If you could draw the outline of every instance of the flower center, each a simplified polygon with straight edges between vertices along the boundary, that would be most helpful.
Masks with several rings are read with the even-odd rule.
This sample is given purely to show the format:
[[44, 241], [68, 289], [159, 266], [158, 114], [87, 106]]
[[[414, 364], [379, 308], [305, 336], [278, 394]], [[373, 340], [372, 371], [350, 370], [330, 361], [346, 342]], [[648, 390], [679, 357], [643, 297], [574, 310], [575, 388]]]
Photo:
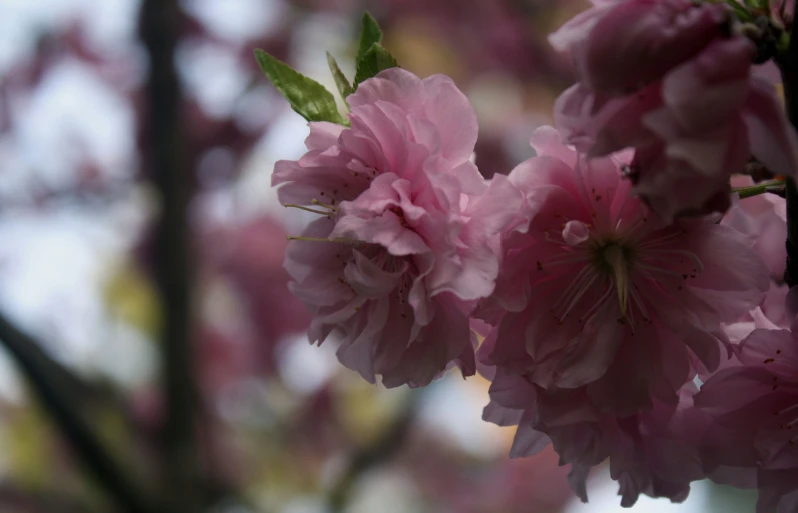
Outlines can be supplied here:
[[630, 276], [631, 272], [631, 251], [614, 241], [596, 247], [594, 260], [598, 267], [608, 276], [609, 276], [614, 284], [621, 314], [625, 317], [627, 313], [629, 301], [629, 290], [632, 285]]

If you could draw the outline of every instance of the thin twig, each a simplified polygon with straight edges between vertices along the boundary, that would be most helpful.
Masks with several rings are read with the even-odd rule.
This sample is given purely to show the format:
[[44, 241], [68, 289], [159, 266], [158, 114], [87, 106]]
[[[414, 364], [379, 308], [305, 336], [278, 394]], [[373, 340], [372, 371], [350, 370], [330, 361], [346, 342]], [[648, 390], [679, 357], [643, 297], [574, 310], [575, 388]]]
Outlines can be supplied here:
[[344, 511], [350, 500], [353, 488], [367, 471], [384, 464], [391, 460], [404, 444], [415, 420], [421, 395], [421, 390], [412, 391], [397, 415], [378, 439], [352, 456], [347, 467], [331, 490], [328, 499], [329, 510], [335, 513]]
[[160, 195], [161, 216], [155, 233], [154, 262], [157, 288], [163, 313], [160, 342], [162, 354], [162, 379], [166, 409], [162, 437], [162, 448], [164, 456], [166, 497], [171, 511], [194, 512], [202, 509], [196, 425], [199, 400], [194, 372], [194, 361], [191, 340], [191, 296], [193, 269], [188, 222], [188, 207], [191, 195], [190, 169], [186, 162], [185, 143], [180, 115], [182, 97], [174, 60], [181, 19], [177, 0], [144, 0], [141, 9], [140, 32], [149, 57], [149, 72], [147, 96], [147, 147], [151, 153], [145, 156], [149, 174]]
[[15, 359], [29, 381], [34, 392], [42, 403], [47, 414], [51, 416], [59, 430], [71, 445], [84, 468], [104, 491], [116, 502], [120, 510], [130, 513], [151, 513], [156, 511], [148, 502], [139, 488], [122, 469], [105, 448], [83, 419], [76, 403], [76, 399], [69, 394], [69, 390], [59, 386], [63, 381], [56, 379], [68, 372], [64, 369], [54, 374], [53, 370], [57, 365], [44, 354], [35, 340], [17, 328], [0, 313], [0, 339]]

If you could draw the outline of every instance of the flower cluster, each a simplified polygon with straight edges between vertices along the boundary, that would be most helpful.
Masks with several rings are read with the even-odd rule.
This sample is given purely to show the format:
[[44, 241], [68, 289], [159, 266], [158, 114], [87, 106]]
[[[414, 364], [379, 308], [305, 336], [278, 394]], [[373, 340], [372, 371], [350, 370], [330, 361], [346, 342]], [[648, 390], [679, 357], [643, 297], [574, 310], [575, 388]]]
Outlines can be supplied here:
[[739, 32], [727, 7], [721, 3], [696, 3], [689, 0], [632, 0], [599, 2], [595, 7], [568, 22], [550, 38], [557, 48], [573, 52], [579, 82], [560, 96], [555, 106], [555, 119], [569, 142], [592, 156], [606, 155], [623, 148], [636, 149], [629, 171], [637, 193], [667, 221], [680, 214], [725, 211], [729, 206], [729, 175], [742, 172], [752, 155], [776, 175], [795, 176], [798, 165], [798, 144], [771, 83], [751, 73], [756, 46]]
[[[339, 361], [373, 383], [379, 378], [385, 386], [423, 386], [454, 365], [466, 376], [479, 372], [492, 381], [483, 420], [517, 428], [511, 451], [513, 457], [532, 455], [552, 444], [562, 463], [570, 466], [569, 482], [578, 496], [587, 501], [586, 480], [591, 468], [607, 460], [625, 506], [633, 505], [640, 494], [684, 501], [694, 480], [704, 479], [760, 489], [759, 513], [798, 513], [798, 296], [783, 283], [790, 213], [782, 193], [798, 179], [798, 139], [776, 94], [775, 84], [760, 77], [754, 66], [784, 50], [756, 38], [785, 39], [781, 18], [753, 25], [744, 5], [686, 0], [595, 0], [593, 8], [569, 21], [550, 38], [556, 48], [571, 53], [578, 81], [555, 102], [555, 127], [540, 127], [530, 137], [536, 156], [487, 181], [472, 162], [478, 122], [466, 98], [446, 76], [423, 79], [394, 67], [366, 80], [348, 98], [348, 125], [311, 122], [306, 154], [298, 161], [278, 161], [272, 178], [282, 203], [320, 216], [289, 244], [285, 265], [293, 279], [292, 290], [313, 313], [310, 341], [339, 340]], [[773, 180], [759, 183], [750, 169], [761, 170]]]

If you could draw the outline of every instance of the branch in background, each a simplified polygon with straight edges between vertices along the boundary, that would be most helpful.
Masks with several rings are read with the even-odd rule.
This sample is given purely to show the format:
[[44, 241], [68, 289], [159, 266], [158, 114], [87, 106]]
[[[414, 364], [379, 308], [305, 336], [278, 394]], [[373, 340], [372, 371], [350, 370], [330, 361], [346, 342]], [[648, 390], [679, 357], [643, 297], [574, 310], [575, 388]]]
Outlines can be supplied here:
[[81, 502], [70, 496], [46, 492], [39, 490], [29, 490], [21, 486], [16, 486], [12, 483], [4, 482], [0, 484], [0, 511], [55, 513], [88, 513], [92, 511], [104, 511], [91, 507], [86, 503]]
[[[784, 89], [784, 94], [788, 117], [794, 127], [798, 130], [798, 23], [793, 23], [791, 29], [790, 44], [785, 54], [779, 56], [777, 61], [781, 72]], [[798, 284], [798, 192], [795, 181], [788, 177], [786, 181], [787, 227], [787, 239], [786, 243], [787, 255], [787, 262], [784, 276], [784, 280], [790, 288]]]
[[174, 58], [180, 27], [181, 15], [177, 0], [144, 0], [141, 7], [140, 34], [149, 58], [149, 74], [147, 87], [146, 142], [145, 169], [160, 194], [160, 218], [155, 230], [154, 251], [154, 269], [162, 316], [160, 343], [162, 354], [162, 381], [165, 404], [165, 418], [162, 433], [162, 451], [164, 458], [165, 497], [168, 511], [195, 512], [202, 509], [199, 460], [195, 427], [199, 401], [194, 369], [191, 329], [191, 295], [193, 268], [190, 247], [191, 236], [188, 224], [188, 207], [191, 196], [192, 182], [186, 157], [181, 118], [181, 90], [175, 67]]
[[353, 455], [350, 460], [349, 464], [331, 490], [328, 500], [329, 510], [335, 513], [343, 512], [350, 501], [353, 488], [367, 471], [380, 466], [390, 461], [403, 446], [415, 420], [421, 395], [421, 390], [413, 390], [407, 400], [394, 419], [392, 423], [388, 425], [383, 434], [374, 442]]
[[61, 386], [73, 382], [68, 376], [69, 372], [50, 359], [40, 348], [36, 341], [18, 329], [0, 313], [0, 339], [16, 361], [28, 379], [35, 394], [42, 403], [47, 414], [51, 416], [58, 429], [71, 445], [84, 468], [104, 491], [116, 502], [119, 510], [131, 513], [151, 513], [156, 510], [148, 504], [144, 495], [125, 473], [119, 465], [105, 449], [96, 435], [91, 430], [80, 414], [77, 398], [69, 394], [74, 388]]

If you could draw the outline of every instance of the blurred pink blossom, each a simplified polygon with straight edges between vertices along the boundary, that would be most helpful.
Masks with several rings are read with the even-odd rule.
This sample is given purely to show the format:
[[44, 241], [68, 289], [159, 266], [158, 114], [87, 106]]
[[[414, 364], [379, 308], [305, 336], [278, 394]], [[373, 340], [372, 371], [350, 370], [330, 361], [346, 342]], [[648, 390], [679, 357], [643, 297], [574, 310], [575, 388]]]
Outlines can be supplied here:
[[[288, 288], [289, 277], [282, 265], [286, 248], [288, 244], [284, 227], [271, 217], [261, 217], [233, 226], [211, 230], [205, 236], [204, 243], [209, 262], [217, 271], [230, 280], [248, 314], [242, 317], [250, 322], [240, 327], [237, 336], [228, 341], [230, 347], [224, 350], [221, 345], [216, 351], [226, 351], [231, 353], [224, 358], [209, 355], [208, 365], [222, 367], [223, 360], [231, 364], [235, 361], [241, 363], [225, 369], [233, 376], [240, 376], [242, 371], [273, 373], [276, 366], [276, 348], [283, 337], [306, 330], [310, 322], [310, 316], [300, 301], [290, 295]], [[213, 352], [211, 343], [207, 349]]]
[[326, 123], [313, 123], [306, 144], [310, 151], [298, 161], [278, 161], [273, 177], [281, 202], [287, 206], [309, 206], [323, 217], [310, 224], [300, 239], [289, 244], [286, 266], [295, 281], [291, 289], [315, 314], [309, 333], [310, 341], [321, 343], [335, 331], [340, 337], [339, 360], [372, 383], [379, 373], [385, 386], [426, 385], [455, 360], [467, 376], [476, 371], [467, 315], [476, 300], [491, 293], [498, 270], [498, 236], [520, 202], [520, 194], [500, 175], [488, 186], [470, 160], [477, 135], [476, 117], [467, 100], [448, 77], [437, 75], [423, 80], [399, 68], [385, 71], [363, 83], [349, 98], [351, 129]]

